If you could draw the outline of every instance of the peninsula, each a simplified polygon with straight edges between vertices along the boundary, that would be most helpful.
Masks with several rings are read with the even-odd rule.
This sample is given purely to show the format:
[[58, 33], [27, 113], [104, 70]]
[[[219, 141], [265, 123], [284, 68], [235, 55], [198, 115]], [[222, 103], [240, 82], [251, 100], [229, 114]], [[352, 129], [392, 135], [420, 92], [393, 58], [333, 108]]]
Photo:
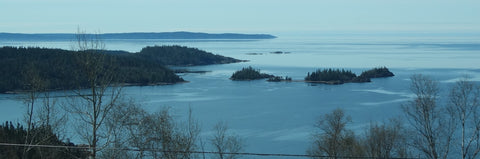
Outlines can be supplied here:
[[199, 49], [180, 46], [150, 46], [137, 53], [131, 53], [124, 51], [94, 50], [78, 51], [31, 47], [0, 47], [0, 70], [3, 74], [0, 77], [0, 93], [23, 91], [28, 87], [28, 81], [33, 78], [42, 80], [42, 84], [45, 90], [65, 90], [88, 87], [85, 79], [78, 77], [82, 70], [80, 61], [82, 56], [86, 54], [92, 54], [92, 56], [97, 56], [105, 61], [104, 67], [114, 69], [115, 77], [112, 82], [128, 85], [148, 85], [173, 84], [186, 81], [166, 66], [188, 66], [231, 63], [242, 62], [241, 60], [214, 54]]
[[[103, 40], [116, 39], [235, 39], [239, 40], [244, 39], [273, 39], [277, 37], [269, 34], [251, 34], [229, 33], [208, 33], [190, 32], [186, 32], [182, 31], [180, 32], [144, 32], [122, 33], [113, 33], [95, 34], [97, 36]], [[12, 40], [10, 39], [23, 40], [62, 40], [60, 41], [68, 40], [75, 40], [77, 34], [65, 33], [41, 33], [36, 34], [12, 33], [0, 33], [0, 40], [3, 39]], [[90, 34], [85, 34], [89, 36], [94, 36], [94, 34]]]

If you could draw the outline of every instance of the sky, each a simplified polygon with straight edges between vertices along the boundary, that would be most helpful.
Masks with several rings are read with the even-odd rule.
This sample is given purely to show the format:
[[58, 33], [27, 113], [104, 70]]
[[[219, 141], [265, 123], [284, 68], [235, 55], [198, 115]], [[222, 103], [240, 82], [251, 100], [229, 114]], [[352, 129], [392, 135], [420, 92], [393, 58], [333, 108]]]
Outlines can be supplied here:
[[226, 32], [253, 33], [302, 32], [343, 32], [347, 31], [368, 32], [392, 32], [401, 31], [440, 32], [480, 32], [480, 0], [475, 0], [0, 0], [0, 32], [27, 33], [75, 33], [78, 27], [88, 31], [96, 31], [104, 33], [125, 32], [159, 32], [182, 31], [205, 32], [217, 33]]

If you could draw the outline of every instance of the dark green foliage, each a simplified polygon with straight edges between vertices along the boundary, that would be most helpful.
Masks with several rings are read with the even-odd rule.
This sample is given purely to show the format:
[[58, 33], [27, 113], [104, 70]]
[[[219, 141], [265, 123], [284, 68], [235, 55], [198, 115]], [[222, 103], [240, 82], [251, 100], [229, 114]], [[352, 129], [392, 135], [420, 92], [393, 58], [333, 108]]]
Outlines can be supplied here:
[[[0, 145], [0, 158], [9, 158], [13, 159], [28, 158], [87, 158], [88, 153], [85, 149], [75, 148], [57, 148], [35, 147], [30, 147], [29, 151], [26, 152], [24, 157], [24, 146], [12, 146]], [[13, 126], [12, 122], [6, 122], [0, 126], [0, 143], [19, 144], [25, 144], [25, 136], [27, 132], [23, 126], [19, 124]], [[78, 147], [72, 143], [59, 140], [57, 136], [53, 133], [51, 128], [47, 126], [32, 127], [31, 134], [36, 134], [32, 143], [35, 145], [44, 145], [63, 146], [67, 146]]]
[[317, 82], [329, 84], [341, 84], [351, 82], [358, 83], [371, 82], [371, 78], [375, 78], [388, 77], [394, 76], [395, 75], [386, 68], [387, 67], [384, 67], [380, 68], [375, 68], [367, 71], [363, 71], [363, 73], [359, 76], [358, 76], [349, 70], [339, 69], [328, 69], [318, 70], [315, 72], [311, 73], [309, 72], [305, 78], [305, 81], [310, 82]]
[[384, 67], [378, 67], [380, 68], [376, 68], [362, 72], [361, 77], [370, 78], [374, 78], [391, 77], [395, 75], [391, 72], [390, 72], [388, 68]]
[[263, 73], [260, 73], [260, 70], [255, 69], [250, 66], [246, 68], [242, 68], [242, 70], [237, 71], [234, 73], [232, 75], [230, 79], [233, 80], [254, 80], [268, 78], [275, 77], [272, 75], [267, 74]]
[[142, 49], [139, 53], [140, 57], [153, 60], [158, 62], [164, 65], [185, 66], [201, 65], [220, 64], [242, 62], [242, 60], [232, 58], [219, 55], [215, 55], [211, 53], [201, 50], [195, 48], [191, 48], [180, 46], [156, 46], [150, 47], [150, 46]]
[[0, 76], [0, 92], [3, 93], [9, 91], [23, 90], [26, 86], [22, 72], [26, 72], [32, 67], [38, 70], [40, 78], [45, 79], [47, 90], [62, 89], [70, 89], [87, 87], [90, 86], [86, 82], [85, 76], [78, 76], [83, 73], [79, 64], [80, 57], [88, 54], [97, 58], [104, 58], [103, 68], [112, 68], [115, 72], [114, 83], [132, 83], [136, 85], [158, 84], [165, 83], [175, 83], [185, 81], [170, 70], [156, 61], [136, 54], [122, 53], [121, 52], [115, 53], [110, 52], [107, 54], [95, 53], [91, 50], [83, 52], [70, 51], [60, 49], [3, 47], [0, 50], [0, 70], [2, 74]]
[[308, 74], [305, 78], [306, 81], [317, 81], [342, 83], [349, 82], [350, 82], [357, 76], [349, 70], [331, 69], [332, 68], [328, 69], [318, 70], [316, 72], [308, 73]]

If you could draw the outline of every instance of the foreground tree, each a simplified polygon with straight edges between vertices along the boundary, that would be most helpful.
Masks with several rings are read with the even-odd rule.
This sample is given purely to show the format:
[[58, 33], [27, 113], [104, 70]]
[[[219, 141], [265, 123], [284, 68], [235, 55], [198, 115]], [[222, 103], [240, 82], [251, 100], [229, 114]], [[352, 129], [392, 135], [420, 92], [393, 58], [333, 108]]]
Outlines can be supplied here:
[[[196, 157], [193, 153], [197, 148], [197, 141], [200, 130], [199, 123], [193, 118], [191, 110], [185, 122], [177, 122], [171, 115], [169, 108], [163, 108], [159, 111], [154, 113], [149, 113], [134, 102], [121, 102], [122, 106], [112, 111], [112, 115], [107, 120], [106, 124], [112, 137], [112, 142], [108, 143], [108, 150], [102, 153], [102, 158], [154, 158], [177, 159], [187, 159]], [[136, 151], [127, 151], [133, 147]]]
[[[27, 107], [25, 117], [25, 122], [27, 126], [25, 138], [24, 143], [26, 145], [32, 145], [34, 140], [35, 135], [31, 134], [35, 124], [34, 120], [35, 118], [35, 107], [38, 103], [37, 102], [40, 95], [42, 91], [46, 91], [44, 89], [46, 84], [45, 80], [40, 77], [40, 73], [31, 62], [30, 65], [26, 66], [22, 72], [24, 84], [24, 89], [27, 91], [22, 98], [22, 102], [23, 101]], [[27, 152], [31, 150], [32, 147], [29, 146], [25, 146], [23, 152], [23, 156], [25, 156]]]
[[368, 157], [379, 158], [391, 158], [395, 157], [404, 158], [408, 157], [408, 152], [407, 154], [408, 149], [406, 140], [407, 136], [400, 120], [396, 119], [393, 119], [388, 122], [380, 125], [375, 123], [370, 124], [369, 128], [367, 128], [362, 144], [365, 152]]
[[448, 157], [454, 131], [454, 126], [453, 119], [448, 114], [448, 112], [437, 104], [437, 98], [439, 94], [438, 84], [428, 77], [421, 75], [413, 75], [411, 78], [411, 89], [415, 96], [413, 100], [402, 106], [405, 114], [413, 130], [412, 145], [428, 158], [436, 159], [440, 158], [444, 159]]
[[331, 114], [326, 114], [319, 119], [315, 126], [320, 131], [315, 133], [313, 137], [314, 142], [312, 146], [307, 152], [309, 155], [322, 157], [319, 156], [328, 156], [332, 158], [336, 158], [358, 156], [363, 156], [363, 151], [357, 140], [355, 138], [353, 131], [347, 129], [346, 125], [351, 122], [350, 116], [345, 116], [343, 109], [334, 109]]
[[[83, 148], [73, 144], [73, 143], [61, 141], [53, 131], [47, 126], [42, 125], [34, 127], [30, 130], [30, 134], [35, 134], [35, 138], [29, 138], [29, 143], [39, 143], [42, 145], [56, 146], [60, 146], [61, 148], [49, 147], [29, 147], [29, 151], [24, 152], [24, 148], [16, 146], [2, 145], [6, 143], [11, 144], [24, 144], [25, 142], [27, 131], [20, 123], [15, 125], [11, 122], [6, 122], [0, 125], [0, 143], [3, 143], [0, 147], [0, 158], [18, 159], [23, 158], [44, 158], [48, 159], [53, 158], [85, 158], [89, 155], [83, 149]], [[62, 146], [69, 146], [67, 147], [61, 147]]]
[[238, 153], [242, 151], [244, 146], [242, 139], [238, 136], [234, 134], [229, 133], [227, 124], [223, 122], [218, 122], [214, 127], [214, 131], [215, 133], [212, 139], [211, 138], [211, 143], [215, 149], [215, 150], [218, 154], [217, 158], [222, 159], [234, 159], [239, 157], [240, 156], [235, 153]]
[[104, 43], [96, 36], [92, 37], [92, 35], [79, 30], [77, 34], [77, 49], [76, 58], [78, 70], [76, 78], [79, 86], [87, 86], [87, 88], [79, 88], [73, 91], [76, 97], [72, 97], [67, 107], [67, 111], [75, 115], [73, 118], [74, 122], [80, 124], [77, 126], [80, 137], [88, 143], [91, 153], [91, 158], [96, 158], [97, 152], [103, 149], [110, 141], [110, 134], [104, 124], [106, 119], [114, 108], [118, 105], [122, 88], [119, 85], [116, 74], [116, 69], [113, 64], [113, 59], [102, 52], [104, 49]]
[[450, 93], [449, 108], [453, 119], [456, 119], [456, 123], [460, 128], [460, 147], [462, 159], [469, 158], [477, 158], [478, 154], [480, 151], [480, 116], [479, 112], [480, 104], [480, 88], [472, 82], [467, 79], [469, 78], [465, 78], [457, 82], [456, 82]]

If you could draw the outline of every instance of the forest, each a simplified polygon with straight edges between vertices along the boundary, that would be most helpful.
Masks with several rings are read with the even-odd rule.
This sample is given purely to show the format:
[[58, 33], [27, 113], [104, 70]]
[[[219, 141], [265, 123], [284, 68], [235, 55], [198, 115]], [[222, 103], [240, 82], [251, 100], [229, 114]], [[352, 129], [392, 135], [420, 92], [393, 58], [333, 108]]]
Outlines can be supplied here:
[[268, 74], [264, 73], [260, 73], [260, 70], [256, 69], [252, 68], [254, 67], [249, 66], [249, 67], [242, 68], [242, 69], [235, 72], [234, 72], [230, 78], [232, 80], [253, 80], [269, 78], [273, 78], [275, 76]]
[[[151, 46], [143, 48], [137, 55], [145, 60], [149, 59], [157, 62], [164, 65], [183, 66], [209, 65], [214, 64], [225, 64], [230, 63], [245, 62], [245, 61], [219, 55], [212, 54], [212, 53], [197, 49], [198, 48], [190, 48], [182, 46], [178, 46], [174, 45], [175, 46]], [[128, 56], [132, 56], [129, 53]]]
[[43, 88], [47, 90], [58, 90], [73, 89], [76, 87], [88, 87], [85, 79], [79, 75], [83, 71], [79, 65], [86, 56], [93, 56], [93, 59], [102, 59], [104, 66], [114, 70], [115, 75], [114, 79], [115, 83], [121, 83], [131, 85], [145, 85], [172, 84], [180, 82], [185, 81], [166, 66], [168, 65], [179, 66], [184, 66], [231, 63], [242, 61], [240, 60], [213, 54], [198, 49], [179, 46], [155, 46], [143, 48], [139, 53], [130, 53], [122, 51], [97, 50], [93, 49], [80, 51], [73, 51], [58, 49], [41, 48], [31, 47], [26, 48], [22, 47], [4, 47], [0, 48], [0, 70], [3, 74], [0, 77], [0, 93], [19, 91], [28, 89], [25, 81], [35, 76], [42, 79]]
[[365, 71], [364, 70], [360, 76], [358, 76], [350, 70], [340, 69], [319, 69], [312, 73], [308, 72], [306, 78], [305, 76], [305, 81], [310, 82], [318, 82], [328, 84], [340, 84], [353, 82], [354, 83], [371, 82], [371, 78], [377, 78], [390, 77], [395, 75], [387, 69], [389, 68], [383, 67], [379, 67], [381, 68], [374, 68], [370, 70]]

